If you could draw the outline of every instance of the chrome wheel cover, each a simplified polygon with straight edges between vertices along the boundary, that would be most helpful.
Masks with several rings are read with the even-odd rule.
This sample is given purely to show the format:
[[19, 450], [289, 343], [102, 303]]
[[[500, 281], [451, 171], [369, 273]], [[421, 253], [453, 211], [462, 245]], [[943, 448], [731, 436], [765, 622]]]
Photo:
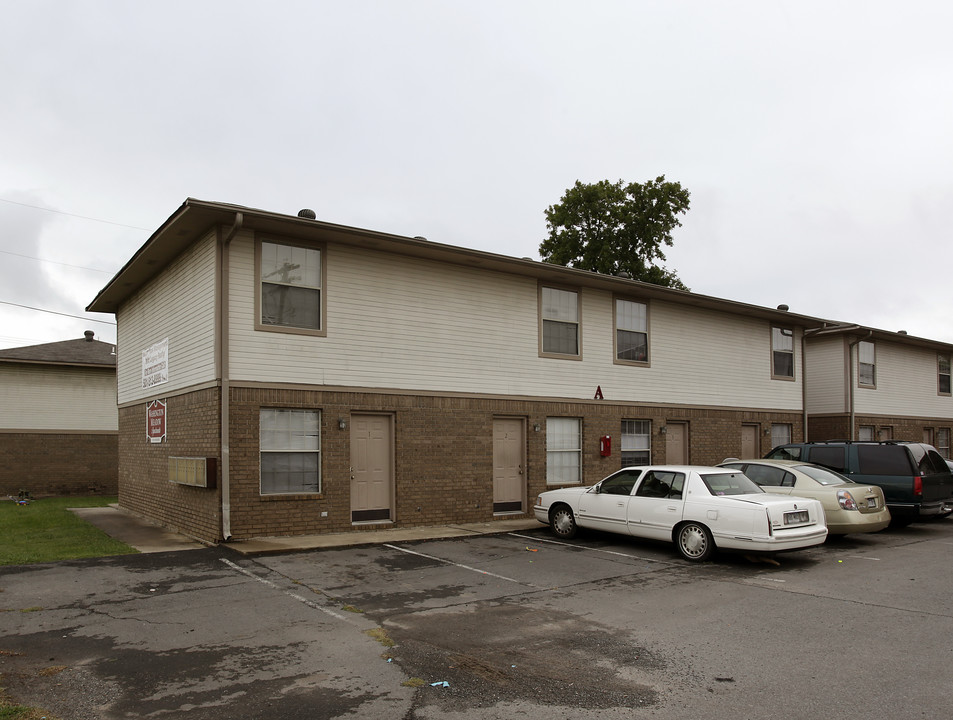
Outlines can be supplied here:
[[701, 557], [708, 550], [708, 539], [703, 529], [696, 525], [688, 525], [681, 530], [679, 534], [679, 541], [680, 547], [685, 555], [692, 557]]

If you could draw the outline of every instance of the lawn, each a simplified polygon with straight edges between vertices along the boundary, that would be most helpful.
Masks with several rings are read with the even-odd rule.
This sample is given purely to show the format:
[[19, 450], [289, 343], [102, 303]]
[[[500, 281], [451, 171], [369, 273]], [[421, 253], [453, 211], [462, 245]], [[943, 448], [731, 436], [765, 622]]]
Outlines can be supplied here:
[[101, 507], [117, 501], [115, 497], [98, 497], [85, 497], [50, 498], [35, 500], [26, 505], [21, 505], [9, 500], [0, 501], [0, 565], [15, 565], [135, 553], [135, 549], [110, 537], [97, 528], [81, 519], [67, 509], [73, 507]]

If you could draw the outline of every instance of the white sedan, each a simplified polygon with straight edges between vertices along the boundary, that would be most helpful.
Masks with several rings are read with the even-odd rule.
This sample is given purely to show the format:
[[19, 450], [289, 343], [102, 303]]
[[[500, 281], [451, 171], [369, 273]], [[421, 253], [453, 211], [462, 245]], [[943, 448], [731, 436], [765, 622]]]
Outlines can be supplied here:
[[534, 508], [535, 517], [561, 538], [572, 538], [580, 527], [674, 542], [684, 559], [695, 561], [707, 560], [717, 548], [770, 552], [799, 549], [824, 543], [827, 535], [824, 510], [818, 500], [767, 494], [740, 471], [723, 468], [691, 466], [648, 466], [624, 468], [591, 487], [572, 487], [543, 492], [537, 498]]

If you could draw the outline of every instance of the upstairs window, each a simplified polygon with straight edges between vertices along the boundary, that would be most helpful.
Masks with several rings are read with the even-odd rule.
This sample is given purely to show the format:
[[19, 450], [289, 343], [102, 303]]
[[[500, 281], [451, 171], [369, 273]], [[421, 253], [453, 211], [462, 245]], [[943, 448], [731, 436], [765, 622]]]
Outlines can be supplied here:
[[580, 357], [579, 343], [580, 331], [578, 292], [574, 291], [542, 286], [540, 290], [540, 309], [542, 328], [542, 354], [546, 355]]
[[320, 332], [324, 330], [324, 300], [323, 295], [324, 275], [321, 249], [261, 241], [259, 253], [260, 283], [260, 328], [293, 329], [306, 332]]
[[794, 333], [792, 329], [775, 327], [772, 330], [772, 377], [784, 379], [794, 379]]
[[861, 341], [858, 346], [858, 383], [863, 386], [875, 387], [876, 383], [875, 350], [874, 343], [867, 341]]
[[951, 395], [951, 363], [949, 355], [938, 355], [938, 393], [941, 395]]
[[644, 364], [648, 362], [648, 328], [647, 307], [645, 303], [616, 299], [615, 304], [615, 349], [617, 361]]

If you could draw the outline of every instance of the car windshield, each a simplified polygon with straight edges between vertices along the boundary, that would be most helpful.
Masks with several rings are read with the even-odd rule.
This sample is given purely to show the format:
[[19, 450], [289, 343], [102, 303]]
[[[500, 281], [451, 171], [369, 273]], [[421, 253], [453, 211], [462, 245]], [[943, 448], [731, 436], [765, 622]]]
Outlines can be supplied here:
[[798, 465], [795, 469], [809, 476], [822, 485], [832, 485], [848, 483], [853, 483], [853, 481], [846, 477], [826, 468], [810, 465]]
[[756, 484], [741, 472], [723, 473], [701, 473], [700, 476], [712, 495], [721, 496], [765, 493], [763, 489]]

